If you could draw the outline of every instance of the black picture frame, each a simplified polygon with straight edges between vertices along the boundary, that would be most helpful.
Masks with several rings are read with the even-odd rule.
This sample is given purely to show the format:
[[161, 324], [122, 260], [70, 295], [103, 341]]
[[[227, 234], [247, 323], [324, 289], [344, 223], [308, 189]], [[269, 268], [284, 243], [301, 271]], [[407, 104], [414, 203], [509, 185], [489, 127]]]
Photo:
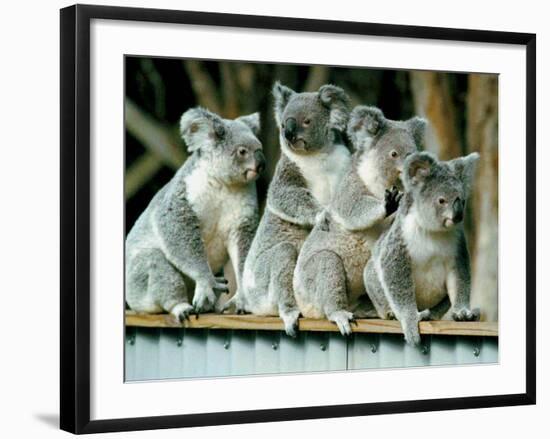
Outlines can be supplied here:
[[[76, 5], [62, 9], [60, 23], [61, 155], [61, 222], [61, 275], [60, 423], [61, 429], [75, 433], [89, 433], [279, 421], [411, 412], [418, 412], [535, 404], [536, 398], [536, 160], [536, 34], [396, 25], [260, 16], [101, 6]], [[526, 135], [527, 157], [526, 262], [526, 392], [516, 394], [391, 402], [210, 413], [118, 419], [90, 420], [90, 134], [90, 23], [92, 19], [120, 20], [314, 32], [506, 44], [526, 46]]]

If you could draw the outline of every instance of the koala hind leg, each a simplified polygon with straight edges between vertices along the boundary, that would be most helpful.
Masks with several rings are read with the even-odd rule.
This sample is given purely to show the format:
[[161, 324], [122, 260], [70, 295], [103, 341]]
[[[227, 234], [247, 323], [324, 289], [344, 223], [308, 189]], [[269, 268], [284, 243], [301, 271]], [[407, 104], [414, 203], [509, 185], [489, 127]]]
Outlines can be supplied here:
[[189, 304], [187, 290], [183, 275], [165, 258], [163, 253], [159, 250], [150, 249], [148, 253], [149, 264], [148, 265], [148, 277], [147, 292], [150, 297], [154, 297], [159, 306], [165, 311], [171, 314], [181, 322], [186, 319], [193, 311], [193, 306]]
[[296, 337], [298, 328], [298, 320], [300, 313], [295, 300], [293, 289], [293, 276], [298, 255], [297, 249], [290, 243], [280, 243], [271, 250], [269, 256], [271, 266], [269, 287], [270, 295], [276, 296], [279, 314], [285, 325], [285, 332], [292, 337]]
[[351, 324], [354, 320], [354, 314], [349, 309], [345, 268], [342, 260], [335, 252], [328, 250], [323, 250], [312, 255], [304, 269], [311, 273], [315, 273], [313, 287], [314, 288], [313, 299], [322, 305], [322, 309], [328, 320], [334, 322], [337, 326], [342, 335], [346, 336], [352, 334]]
[[394, 321], [395, 317], [376, 272], [373, 259], [370, 259], [366, 266], [363, 273], [363, 279], [368, 296], [371, 300], [380, 318]]

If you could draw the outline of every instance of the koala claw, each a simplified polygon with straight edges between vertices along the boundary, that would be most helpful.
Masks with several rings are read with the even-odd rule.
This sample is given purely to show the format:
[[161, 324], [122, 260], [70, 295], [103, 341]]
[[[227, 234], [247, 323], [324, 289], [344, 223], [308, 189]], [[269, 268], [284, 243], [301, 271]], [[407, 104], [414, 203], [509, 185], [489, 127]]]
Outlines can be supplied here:
[[229, 289], [228, 288], [227, 281], [225, 281], [226, 283], [216, 282], [217, 283], [213, 286], [213, 290], [218, 293], [229, 293]]
[[455, 321], [478, 321], [480, 317], [480, 309], [476, 308], [472, 310], [466, 307], [456, 310], [452, 311], [452, 316]]
[[351, 323], [355, 320], [352, 313], [344, 310], [339, 310], [341, 311], [336, 311], [327, 316], [329, 320], [335, 323], [338, 327], [340, 331], [343, 336], [350, 336], [352, 333]]
[[193, 308], [190, 304], [183, 302], [185, 303], [180, 303], [174, 306], [171, 311], [171, 314], [175, 316], [179, 323], [183, 323], [185, 320], [189, 321], [189, 315], [193, 312]]
[[400, 193], [397, 187], [394, 186], [390, 189], [386, 189], [384, 199], [385, 202], [386, 216], [390, 216], [392, 214], [398, 209], [399, 203], [402, 197], [402, 193]]
[[235, 312], [236, 315], [246, 314], [245, 303], [238, 291], [219, 309], [219, 312], [223, 314], [223, 313], [231, 308], [231, 306], [234, 306]]
[[211, 279], [197, 281], [194, 295], [192, 303], [196, 313], [214, 310], [217, 300], [216, 292], [228, 292], [228, 288], [227, 285], [217, 281], [215, 277]]
[[216, 276], [218, 277], [215, 277], [216, 282], [223, 284], [228, 284], [228, 280], [225, 277], [221, 276]]

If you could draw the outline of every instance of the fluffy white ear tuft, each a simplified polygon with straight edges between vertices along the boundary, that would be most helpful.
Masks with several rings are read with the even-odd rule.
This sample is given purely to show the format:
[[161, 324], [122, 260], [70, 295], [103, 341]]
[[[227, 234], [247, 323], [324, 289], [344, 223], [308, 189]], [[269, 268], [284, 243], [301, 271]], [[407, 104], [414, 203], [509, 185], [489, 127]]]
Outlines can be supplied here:
[[370, 145], [372, 138], [378, 134], [383, 128], [387, 122], [382, 111], [376, 107], [366, 106], [356, 106], [351, 113], [347, 128], [347, 133], [355, 148], [360, 149], [366, 145]]
[[323, 105], [330, 109], [330, 121], [329, 119], [330, 128], [335, 129], [341, 132], [344, 132], [346, 128], [349, 116], [349, 104], [350, 100], [348, 96], [342, 88], [329, 84], [321, 86], [318, 92], [319, 98]]
[[214, 146], [215, 142], [225, 136], [226, 129], [223, 120], [217, 115], [201, 107], [196, 107], [186, 111], [182, 116], [180, 120], [180, 133], [187, 146], [190, 154], [199, 149]]
[[404, 166], [403, 182], [406, 189], [410, 189], [423, 183], [433, 172], [433, 168], [438, 162], [435, 156], [429, 152], [416, 152], [407, 157]]
[[425, 133], [428, 125], [428, 121], [426, 119], [416, 116], [406, 122], [415, 142], [417, 148], [423, 146], [424, 142]]
[[283, 85], [278, 81], [274, 84], [272, 93], [274, 97], [274, 113], [277, 124], [280, 128], [282, 115], [290, 99], [295, 93], [292, 89]]
[[466, 194], [470, 194], [473, 184], [475, 173], [480, 156], [478, 152], [473, 152], [466, 156], [457, 158], [452, 160], [448, 162], [451, 167], [464, 184]]
[[252, 131], [254, 135], [258, 136], [260, 129], [260, 114], [259, 112], [255, 112], [255, 113], [248, 115], [238, 117], [236, 120], [241, 122], [248, 126]]

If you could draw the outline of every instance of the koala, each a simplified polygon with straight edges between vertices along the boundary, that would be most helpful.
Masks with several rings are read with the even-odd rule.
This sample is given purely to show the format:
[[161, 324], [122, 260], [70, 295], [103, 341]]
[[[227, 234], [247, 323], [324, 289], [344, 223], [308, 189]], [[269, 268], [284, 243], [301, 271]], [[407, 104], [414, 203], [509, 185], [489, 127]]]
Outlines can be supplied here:
[[349, 98], [341, 88], [331, 85], [324, 85], [316, 92], [299, 93], [277, 82], [273, 87], [275, 120], [278, 128], [282, 154], [269, 187], [265, 210], [245, 263], [242, 287], [232, 301], [236, 306], [238, 312], [249, 312], [260, 315], [280, 316], [284, 322], [286, 334], [296, 336], [299, 314], [292, 286], [294, 269], [301, 247], [314, 225], [316, 218], [334, 195], [337, 184], [350, 163], [350, 152], [342, 142], [342, 135], [345, 129], [349, 114], [348, 106]]
[[404, 192], [393, 225], [377, 240], [372, 257], [364, 269], [364, 279], [366, 291], [381, 318], [396, 318], [400, 321], [407, 343], [418, 346], [421, 341], [418, 326], [419, 321], [432, 318], [440, 318], [449, 311], [453, 319], [458, 321], [479, 319], [479, 309], [470, 309], [470, 265], [468, 249], [462, 223], [466, 201], [470, 193], [476, 165], [480, 155], [476, 153], [445, 162], [439, 160], [429, 152], [418, 152], [408, 157], [405, 162], [403, 178]]
[[422, 142], [427, 121], [418, 117], [403, 121], [387, 120], [380, 109], [374, 107], [358, 106], [351, 113], [347, 131], [355, 151], [345, 172], [337, 187], [338, 196], [334, 197], [307, 238], [299, 255], [293, 281], [296, 301], [303, 317], [326, 318], [335, 323], [344, 336], [352, 333], [350, 322], [357, 318], [376, 317], [376, 311], [365, 296], [363, 280], [363, 271], [378, 238], [390, 225], [399, 202], [400, 177], [406, 157], [416, 151]]
[[[232, 120], [227, 120], [201, 107], [187, 110], [181, 117], [180, 131], [191, 155], [171, 180], [157, 193], [131, 229], [126, 240], [126, 300], [129, 307], [137, 312], [150, 313], [168, 312], [180, 320], [186, 319], [191, 312], [197, 313], [212, 310], [219, 295], [228, 289], [224, 278], [215, 276], [230, 258], [235, 272], [237, 285], [240, 286], [245, 259], [259, 221], [258, 206], [255, 181], [265, 167], [265, 158], [257, 135], [259, 131], [259, 112]], [[191, 306], [188, 292], [195, 287]]]

